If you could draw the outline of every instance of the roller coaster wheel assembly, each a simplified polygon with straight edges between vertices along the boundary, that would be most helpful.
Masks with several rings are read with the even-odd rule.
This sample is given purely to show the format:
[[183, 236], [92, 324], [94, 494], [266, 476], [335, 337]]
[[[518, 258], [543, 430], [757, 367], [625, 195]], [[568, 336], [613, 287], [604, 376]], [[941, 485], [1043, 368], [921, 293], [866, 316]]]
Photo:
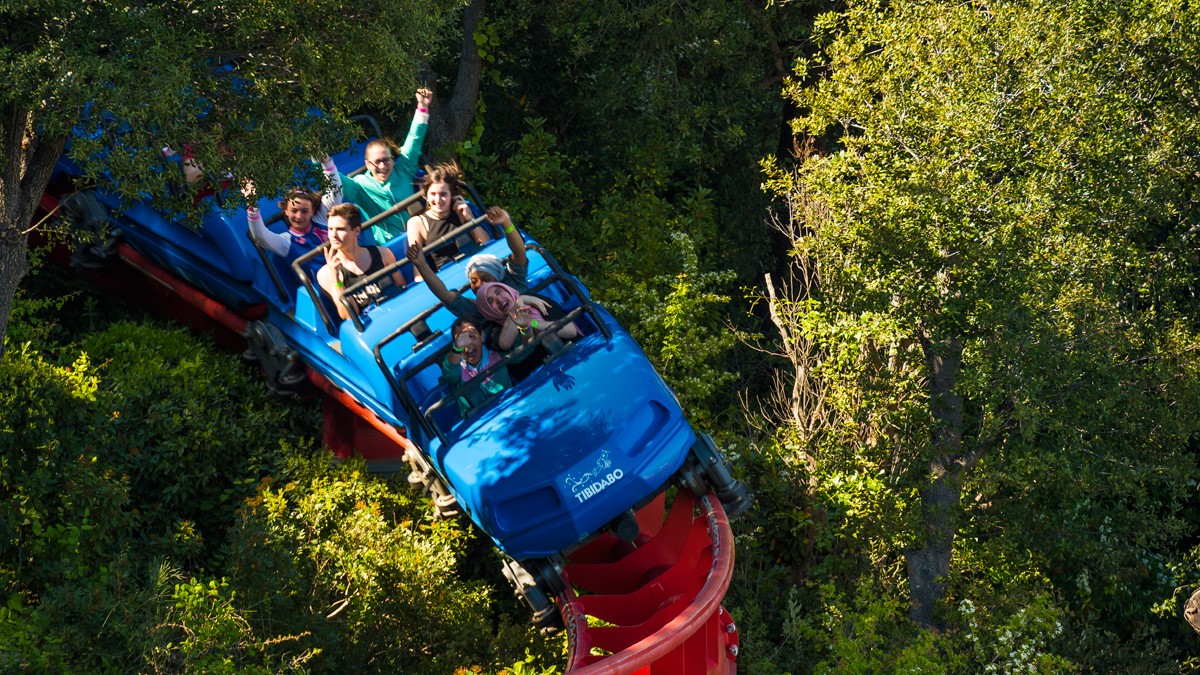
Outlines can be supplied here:
[[[522, 564], [506, 556], [503, 565], [503, 574], [514, 589], [514, 596], [519, 597], [532, 613], [534, 624], [543, 635], [552, 635], [563, 628], [562, 617], [546, 590], [535, 580], [535, 576]], [[563, 583], [559, 576], [559, 584]]]
[[689, 489], [697, 497], [705, 493], [696, 491], [695, 482], [699, 480], [711, 487], [724, 507], [728, 517], [733, 518], [747, 510], [753, 502], [753, 495], [743, 482], [733, 477], [729, 466], [708, 434], [701, 432], [698, 441], [691, 450], [687, 461], [676, 480]]
[[287, 344], [281, 332], [275, 327], [263, 321], [248, 322], [244, 335], [248, 345], [248, 354], [253, 356], [247, 359], [255, 361], [264, 369], [268, 388], [273, 394], [283, 397], [297, 398], [307, 391], [307, 380], [304, 363], [299, 354]]

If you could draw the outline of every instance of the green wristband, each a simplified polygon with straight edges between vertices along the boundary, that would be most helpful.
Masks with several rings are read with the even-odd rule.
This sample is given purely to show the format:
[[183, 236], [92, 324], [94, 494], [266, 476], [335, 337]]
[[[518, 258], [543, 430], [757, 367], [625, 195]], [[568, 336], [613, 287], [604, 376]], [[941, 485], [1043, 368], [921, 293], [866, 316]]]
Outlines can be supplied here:
[[504, 228], [503, 229], [503, 233], [507, 235], [511, 233], [516, 229], [515, 226], [511, 224]]

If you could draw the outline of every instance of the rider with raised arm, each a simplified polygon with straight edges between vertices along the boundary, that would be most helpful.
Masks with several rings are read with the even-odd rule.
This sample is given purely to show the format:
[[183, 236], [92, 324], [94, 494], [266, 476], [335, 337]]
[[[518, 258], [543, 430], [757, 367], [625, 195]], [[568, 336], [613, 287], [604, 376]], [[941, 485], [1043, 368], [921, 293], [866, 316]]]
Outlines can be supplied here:
[[[343, 290], [364, 277], [370, 276], [395, 262], [395, 255], [385, 246], [359, 246], [358, 237], [362, 228], [362, 221], [358, 206], [348, 203], [335, 205], [330, 211], [328, 222], [329, 248], [325, 251], [326, 264], [317, 272], [317, 280], [322, 289], [333, 299], [338, 312], [342, 319], [349, 319], [350, 315], [342, 300]], [[382, 286], [378, 283], [372, 283], [355, 292], [350, 298], [352, 304], [360, 314], [367, 306], [381, 302], [385, 297]], [[398, 271], [391, 274], [392, 282], [401, 289], [406, 285], [403, 276]]]
[[[286, 193], [278, 205], [288, 226], [287, 232], [275, 232], [268, 229], [264, 223], [254, 195], [254, 183], [246, 180], [243, 184], [243, 193], [248, 203], [246, 210], [248, 223], [254, 238], [260, 245], [289, 263], [324, 243], [328, 238], [323, 222], [327, 209], [325, 199], [315, 193], [299, 188], [295, 188]], [[315, 259], [308, 263], [311, 273], [316, 273], [320, 266]]]
[[[416, 91], [416, 109], [403, 147], [397, 148], [390, 140], [376, 139], [366, 145], [364, 156], [367, 171], [352, 178], [341, 176], [343, 198], [362, 208], [369, 218], [377, 216], [414, 193], [413, 182], [417, 170], [429, 119], [428, 107], [432, 99], [432, 92], [424, 87]], [[374, 225], [371, 230], [374, 242], [382, 244], [406, 231], [407, 213], [401, 212], [393, 215]], [[322, 163], [328, 172], [329, 164]]]
[[[527, 339], [545, 330], [549, 323], [566, 315], [561, 306], [549, 299], [538, 296], [521, 295], [514, 287], [498, 282], [483, 282], [478, 273], [471, 281], [476, 290], [476, 298], [474, 302], [463, 297], [459, 292], [448, 289], [430, 267], [420, 243], [409, 245], [407, 255], [414, 267], [414, 274], [422, 275], [430, 290], [447, 309], [457, 317], [482, 317], [496, 326], [494, 345], [503, 350], [511, 349], [521, 336]], [[493, 207], [487, 212], [488, 221], [494, 225], [507, 221], [506, 236], [514, 236], [509, 230], [512, 226], [507, 213], [497, 207]], [[574, 339], [578, 334], [578, 328], [572, 323], [556, 331], [561, 339]], [[523, 243], [520, 258], [525, 259]]]
[[[414, 278], [424, 280], [428, 285], [430, 290], [440, 302], [457, 317], [481, 317], [473, 301], [463, 297], [459, 292], [448, 289], [430, 266], [421, 243], [410, 240], [408, 245], [407, 256], [414, 266]], [[489, 209], [485, 215], [490, 224], [503, 226], [510, 243], [515, 239], [520, 240], [520, 234], [516, 232], [507, 213], [501, 208], [494, 206]], [[519, 264], [522, 268], [527, 265], [524, 242], [520, 242]], [[468, 273], [473, 288], [477, 288], [482, 279], [477, 273], [472, 277], [468, 263]], [[517, 246], [513, 245], [514, 257], [517, 257]]]
[[[522, 295], [513, 287], [497, 282], [486, 282], [478, 288], [475, 306], [484, 318], [501, 327], [494, 344], [501, 350], [511, 350], [518, 341], [524, 342], [545, 331], [552, 322], [562, 318], [566, 313], [559, 304], [548, 298]], [[559, 339], [572, 340], [580, 333], [573, 322], [559, 328], [556, 332]], [[530, 302], [531, 298], [541, 303]]]
[[490, 224], [500, 226], [512, 253], [506, 263], [494, 255], [485, 253], [473, 256], [467, 263], [467, 275], [471, 288], [477, 292], [482, 283], [497, 281], [508, 285], [524, 293], [528, 288], [527, 279], [528, 261], [525, 242], [521, 234], [513, 224], [508, 213], [498, 207], [491, 207], [486, 214]]
[[[441, 381], [452, 386], [460, 382], [466, 382], [475, 378], [483, 371], [500, 360], [501, 354], [488, 347], [482, 322], [476, 317], [459, 317], [451, 326], [453, 345], [441, 364]], [[471, 409], [483, 402], [486, 398], [514, 385], [507, 366], [501, 366], [477, 383], [477, 388], [469, 389], [457, 398], [457, 402], [460, 415], [466, 417]]]

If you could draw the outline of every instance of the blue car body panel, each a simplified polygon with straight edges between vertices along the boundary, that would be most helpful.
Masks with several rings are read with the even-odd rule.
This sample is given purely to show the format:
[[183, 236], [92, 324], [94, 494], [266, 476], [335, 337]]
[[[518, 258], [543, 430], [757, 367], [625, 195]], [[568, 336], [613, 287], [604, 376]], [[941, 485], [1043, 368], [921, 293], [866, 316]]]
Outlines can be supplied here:
[[511, 555], [519, 559], [553, 554], [577, 543], [653, 493], [679, 468], [696, 438], [670, 392], [628, 334], [618, 328], [609, 341], [597, 332], [580, 339], [569, 351], [538, 370], [483, 411], [457, 425], [444, 446], [439, 439], [430, 440], [430, 454], [463, 503], [476, 506], [470, 516]]

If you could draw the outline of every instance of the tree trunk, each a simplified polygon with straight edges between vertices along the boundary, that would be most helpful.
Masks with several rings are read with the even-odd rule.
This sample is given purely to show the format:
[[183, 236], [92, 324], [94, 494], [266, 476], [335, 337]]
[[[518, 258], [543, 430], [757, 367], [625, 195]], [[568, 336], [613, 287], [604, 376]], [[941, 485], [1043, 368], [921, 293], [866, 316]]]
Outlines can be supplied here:
[[921, 342], [929, 370], [928, 387], [934, 428], [932, 438], [933, 457], [930, 461], [928, 482], [920, 488], [922, 525], [920, 546], [905, 550], [911, 599], [910, 619], [926, 627], [939, 627], [935, 611], [937, 603], [944, 598], [943, 580], [948, 572], [958, 520], [963, 476], [966, 467], [961, 456], [962, 436], [962, 398], [953, 391], [957, 374], [962, 364], [962, 343], [956, 338], [934, 342], [923, 336]]
[[[0, 244], [0, 358], [4, 353], [5, 347], [1, 339], [6, 333], [12, 302], [20, 282], [28, 268], [26, 253], [28, 245], [26, 236], [22, 235], [9, 244], [9, 237], [5, 236]], [[9, 226], [4, 224], [3, 229], [7, 236]]]
[[13, 299], [22, 278], [27, 271], [28, 228], [41, 196], [47, 185], [54, 166], [65, 145], [66, 136], [44, 138], [38, 133], [36, 119], [30, 111], [17, 108], [7, 107], [0, 110], [0, 157], [4, 162], [0, 177], [0, 357], [4, 354], [3, 337], [6, 333]]
[[478, 106], [478, 97], [482, 74], [482, 63], [474, 36], [486, 9], [486, 0], [472, 0], [464, 12], [462, 40], [457, 74], [451, 97], [443, 106], [439, 100], [432, 105], [430, 125], [428, 133], [428, 146], [436, 150], [444, 145], [462, 142], [470, 132]]

